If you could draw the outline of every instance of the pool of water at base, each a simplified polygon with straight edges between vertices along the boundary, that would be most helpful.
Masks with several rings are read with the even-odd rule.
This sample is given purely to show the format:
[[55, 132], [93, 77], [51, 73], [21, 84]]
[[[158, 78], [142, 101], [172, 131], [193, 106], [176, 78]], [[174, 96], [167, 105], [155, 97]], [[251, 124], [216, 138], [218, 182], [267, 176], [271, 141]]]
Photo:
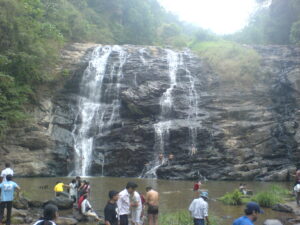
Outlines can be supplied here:
[[[137, 192], [144, 194], [146, 186], [151, 186], [160, 193], [160, 214], [182, 210], [186, 210], [196, 194], [192, 191], [193, 181], [182, 181], [151, 179], [123, 178], [103, 177], [87, 177], [81, 179], [88, 180], [91, 184], [91, 196], [90, 200], [92, 205], [96, 211], [103, 215], [103, 210], [105, 205], [108, 200], [108, 194], [109, 190], [115, 190], [119, 191], [123, 190], [128, 181], [135, 181], [138, 185]], [[225, 205], [216, 199], [233, 190], [239, 187], [240, 182], [234, 181], [208, 181], [203, 183], [201, 188], [209, 191], [209, 213], [221, 218], [222, 225], [231, 225], [233, 220], [243, 214], [244, 206], [231, 206]], [[47, 200], [53, 198], [54, 196], [53, 188], [57, 180], [69, 184], [72, 178], [68, 177], [59, 178], [16, 178], [15, 180], [30, 197], [31, 199], [38, 200]], [[282, 213], [268, 209], [264, 209], [265, 213], [261, 215], [256, 223], [257, 225], [262, 224], [265, 219], [280, 219], [285, 225], [288, 218], [293, 218], [293, 214]], [[266, 190], [275, 184], [279, 185], [292, 190], [292, 185], [288, 183], [260, 182], [242, 182], [247, 184], [248, 189], [253, 190], [254, 194], [258, 191]]]

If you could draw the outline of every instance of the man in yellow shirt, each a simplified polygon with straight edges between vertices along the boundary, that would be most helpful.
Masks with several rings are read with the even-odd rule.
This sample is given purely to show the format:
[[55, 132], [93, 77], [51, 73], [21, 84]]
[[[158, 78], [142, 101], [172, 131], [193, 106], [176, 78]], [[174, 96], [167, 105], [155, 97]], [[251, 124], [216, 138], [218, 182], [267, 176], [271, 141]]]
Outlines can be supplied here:
[[57, 181], [59, 182], [56, 182], [56, 184], [54, 188], [55, 196], [58, 196], [66, 194], [67, 196], [67, 193], [64, 193], [64, 189], [62, 188], [67, 187], [67, 188], [70, 186], [63, 183], [61, 181]]

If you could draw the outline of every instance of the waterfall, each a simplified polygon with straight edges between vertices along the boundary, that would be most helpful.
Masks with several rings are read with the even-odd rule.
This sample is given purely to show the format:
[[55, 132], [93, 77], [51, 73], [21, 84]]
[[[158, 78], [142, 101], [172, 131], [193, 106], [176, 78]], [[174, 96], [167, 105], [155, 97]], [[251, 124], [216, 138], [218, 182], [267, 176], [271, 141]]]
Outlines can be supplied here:
[[179, 54], [171, 50], [167, 49], [166, 51], [167, 55], [168, 68], [169, 68], [168, 72], [170, 83], [170, 87], [165, 91], [160, 99], [160, 104], [161, 112], [159, 118], [160, 122], [154, 124], [155, 137], [154, 152], [154, 160], [150, 162], [142, 173], [141, 177], [155, 178], [157, 177], [156, 172], [159, 167], [165, 163], [165, 160], [158, 158], [160, 154], [164, 155], [165, 151], [165, 144], [169, 139], [169, 130], [172, 124], [171, 115], [172, 117], [173, 101], [173, 96], [172, 98], [173, 91], [177, 83], [176, 75], [177, 73], [179, 62]]
[[188, 58], [190, 61], [191, 57], [190, 53], [186, 51], [183, 56], [181, 53], [181, 57], [180, 64], [182, 66], [185, 71], [189, 81], [188, 93], [189, 105], [188, 115], [189, 133], [190, 142], [191, 146], [190, 147], [189, 154], [192, 155], [196, 153], [197, 149], [196, 143], [197, 133], [197, 127], [195, 127], [195, 124], [198, 124], [196, 120], [198, 115], [198, 95], [197, 91], [195, 87], [195, 79], [192, 75], [190, 71], [186, 62], [184, 62], [183, 58], [184, 56]]
[[[101, 136], [105, 130], [109, 129], [119, 117], [119, 112], [120, 102], [119, 98], [120, 86], [120, 81], [122, 80], [123, 76], [122, 68], [126, 60], [126, 52], [119, 46], [101, 46], [94, 49], [90, 62], [83, 75], [80, 87], [80, 96], [78, 100], [78, 113], [72, 134], [74, 139], [74, 150], [75, 148], [74, 161], [75, 165], [72, 174], [77, 175], [85, 176], [89, 175], [93, 158], [93, 144], [95, 136]], [[115, 62], [108, 72], [107, 70], [107, 64], [113, 52], [117, 52], [119, 56], [119, 62]], [[103, 152], [101, 159], [102, 167], [102, 176], [104, 169], [104, 160], [105, 156]]]

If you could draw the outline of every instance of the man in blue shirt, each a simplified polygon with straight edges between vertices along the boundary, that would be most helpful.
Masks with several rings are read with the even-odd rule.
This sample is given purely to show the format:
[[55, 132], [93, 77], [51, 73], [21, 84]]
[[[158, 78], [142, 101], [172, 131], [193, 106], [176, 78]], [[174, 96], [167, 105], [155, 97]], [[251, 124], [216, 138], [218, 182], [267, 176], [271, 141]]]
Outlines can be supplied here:
[[2, 224], [2, 220], [4, 215], [4, 211], [5, 207], [7, 210], [7, 214], [6, 225], [10, 225], [11, 223], [11, 218], [12, 204], [14, 197], [14, 191], [17, 190], [18, 195], [20, 190], [20, 189], [18, 185], [14, 182], [12, 181], [12, 177], [11, 175], [7, 175], [6, 177], [6, 181], [2, 182], [0, 185], [1, 192], [0, 209], [0, 224]]
[[233, 222], [233, 225], [254, 225], [254, 223], [257, 219], [258, 218], [258, 214], [262, 214], [263, 212], [263, 210], [261, 210], [258, 204], [254, 202], [250, 202], [248, 203], [247, 203], [245, 211], [245, 216], [243, 216], [237, 219]]

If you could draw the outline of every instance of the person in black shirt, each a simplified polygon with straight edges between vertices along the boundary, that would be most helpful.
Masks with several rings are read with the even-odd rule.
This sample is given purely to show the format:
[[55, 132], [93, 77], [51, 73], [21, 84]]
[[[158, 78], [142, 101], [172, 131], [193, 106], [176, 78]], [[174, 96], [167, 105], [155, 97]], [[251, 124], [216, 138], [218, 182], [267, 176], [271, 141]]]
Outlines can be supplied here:
[[110, 199], [105, 207], [104, 211], [105, 221], [105, 225], [118, 225], [118, 214], [117, 201], [119, 196], [117, 191], [109, 191], [109, 197]]

